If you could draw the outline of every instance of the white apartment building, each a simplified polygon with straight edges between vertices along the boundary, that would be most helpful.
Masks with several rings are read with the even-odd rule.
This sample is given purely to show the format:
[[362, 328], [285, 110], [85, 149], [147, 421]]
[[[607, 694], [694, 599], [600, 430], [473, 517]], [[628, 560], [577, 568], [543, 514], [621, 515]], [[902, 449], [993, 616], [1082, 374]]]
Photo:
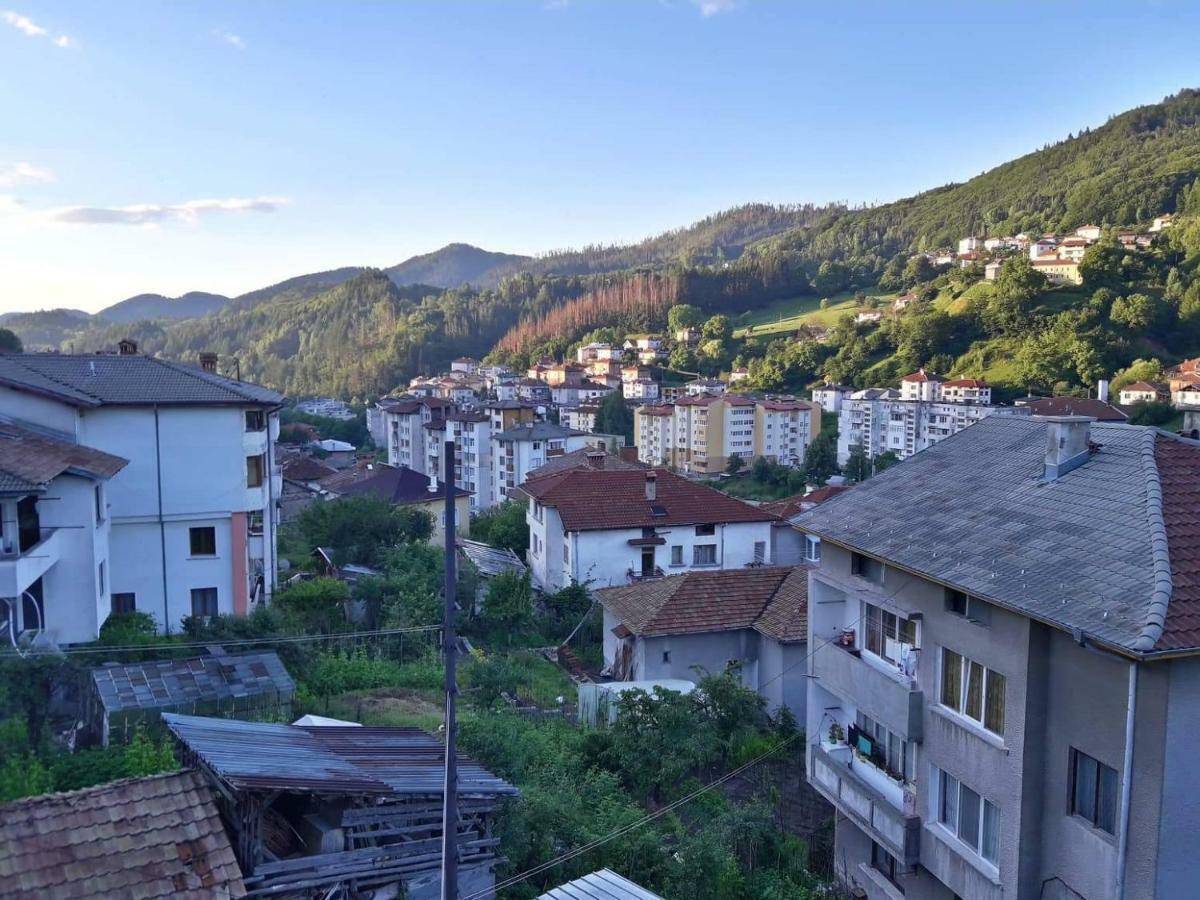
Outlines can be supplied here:
[[822, 411], [836, 415], [840, 413], [843, 401], [849, 398], [855, 390], [851, 387], [826, 383], [813, 389], [811, 395], [812, 402], [818, 406]]
[[[808, 446], [820, 431], [821, 409], [801, 400], [767, 398], [754, 403], [754, 441], [752, 456], [763, 456], [770, 460], [784, 465], [797, 466], [802, 463]], [[731, 436], [729, 446], [731, 455], [736, 449]]]
[[674, 418], [674, 407], [670, 405], [648, 406], [639, 407], [635, 414], [635, 444], [638, 450], [639, 461], [655, 466], [665, 466], [671, 463], [675, 425]]
[[[989, 416], [996, 415], [1029, 415], [1030, 409], [1023, 407], [1004, 407], [973, 400], [936, 400], [904, 399], [899, 390], [872, 388], [855, 392], [844, 402], [839, 416], [838, 461], [842, 465], [848, 460], [853, 446], [862, 445], [869, 459], [891, 450], [902, 460]], [[909, 393], [927, 393], [930, 381], [910, 382]]]
[[443, 398], [428, 396], [422, 397], [407, 396], [381, 401], [386, 426], [388, 457], [388, 463], [395, 467], [404, 467], [421, 472], [425, 471], [427, 425], [444, 419], [447, 412], [453, 408], [452, 402]]
[[599, 408], [597, 404], [581, 404], [577, 407], [560, 410], [560, 423], [566, 427], [573, 430], [590, 433], [595, 431], [597, 413]]
[[531, 479], [520, 487], [520, 496], [528, 499], [527, 519], [531, 543], [528, 559], [534, 586], [550, 592], [577, 582], [600, 587], [618, 585], [696, 570], [726, 569], [770, 563], [771, 532], [776, 515], [667, 471], [601, 470], [583, 467]]
[[[247, 613], [255, 603], [268, 601], [276, 585], [277, 504], [283, 480], [274, 456], [281, 396], [265, 388], [216, 375], [214, 357], [205, 358], [210, 370], [139, 355], [133, 342], [122, 342], [122, 355], [13, 354], [0, 357], [0, 416], [14, 423], [55, 433], [57, 438], [130, 461], [102, 488], [109, 525], [109, 555], [104, 588], [114, 609], [148, 612], [163, 630], [177, 630], [183, 617]], [[92, 607], [100, 592], [90, 589], [71, 601], [89, 631], [99, 615]]]
[[628, 400], [651, 401], [659, 399], [659, 383], [648, 378], [623, 383], [622, 390], [624, 398]]
[[444, 419], [428, 424], [427, 431], [425, 467], [420, 471], [441, 481], [445, 479], [444, 462], [444, 444], [448, 439], [455, 443], [455, 486], [470, 493], [470, 512], [477, 512], [491, 505], [492, 449], [490, 417], [486, 411], [474, 412], [450, 412]]
[[112, 611], [110, 588], [112, 568], [109, 557], [110, 525], [107, 492], [107, 482], [128, 464], [128, 460], [75, 443], [56, 433], [2, 422], [0, 426], [0, 639], [6, 647], [11, 639], [22, 645], [49, 647], [97, 639], [100, 627]]
[[536, 422], [517, 426], [492, 434], [492, 503], [499, 503], [509, 498], [513, 490], [521, 485], [531, 471], [545, 464], [546, 460], [588, 446], [587, 434], [547, 422]]
[[958, 252], [960, 255], [978, 251], [984, 249], [984, 243], [982, 239], [974, 236], [970, 236], [958, 240]]

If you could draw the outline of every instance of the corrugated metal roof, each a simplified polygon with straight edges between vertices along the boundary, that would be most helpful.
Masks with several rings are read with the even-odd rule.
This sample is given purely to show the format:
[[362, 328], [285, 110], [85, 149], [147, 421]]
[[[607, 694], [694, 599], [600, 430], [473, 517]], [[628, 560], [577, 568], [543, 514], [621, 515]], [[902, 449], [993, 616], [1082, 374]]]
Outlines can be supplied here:
[[102, 704], [108, 712], [133, 709], [167, 708], [199, 702], [275, 694], [289, 700], [295, 693], [295, 684], [275, 652], [255, 652], [250, 653], [155, 661], [93, 668], [90, 675]]
[[460, 538], [458, 545], [463, 554], [484, 576], [493, 577], [504, 572], [512, 572], [522, 575], [526, 570], [526, 566], [512, 550], [507, 548], [496, 548], [484, 543]]
[[[164, 713], [162, 718], [170, 730], [212, 770], [235, 789], [390, 795], [441, 795], [443, 787], [444, 747], [435, 737], [415, 728], [349, 727], [307, 727], [188, 716]], [[458, 766], [460, 794], [487, 796], [517, 793], [515, 788], [460, 754]]]
[[661, 896], [651, 892], [610, 870], [605, 868], [555, 888], [539, 896], [536, 900], [663, 900]]
[[226, 898], [244, 896], [242, 876], [215, 805], [211, 789], [197, 772], [186, 771], [124, 780], [82, 790], [35, 797], [0, 806], [0, 898]]

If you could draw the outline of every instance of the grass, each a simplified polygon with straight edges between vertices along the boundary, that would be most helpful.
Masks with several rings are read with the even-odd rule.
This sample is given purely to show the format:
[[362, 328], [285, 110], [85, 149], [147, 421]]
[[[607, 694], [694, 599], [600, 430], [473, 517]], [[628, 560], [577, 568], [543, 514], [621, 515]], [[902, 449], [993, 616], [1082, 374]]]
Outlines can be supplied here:
[[770, 501], [784, 498], [790, 496], [793, 492], [787, 485], [763, 484], [748, 476], [723, 479], [719, 479], [703, 482], [708, 486], [721, 491], [726, 494], [743, 500]]
[[435, 734], [443, 721], [442, 696], [439, 691], [398, 688], [381, 688], [375, 690], [349, 692], [330, 699], [327, 712], [319, 713], [330, 717], [357, 722], [369, 726], [417, 727]]
[[[858, 310], [853, 293], [842, 293], [829, 298], [830, 302], [829, 308], [821, 309], [821, 297], [809, 296], [777, 300], [755, 311], [743, 314], [737, 318], [734, 338], [741, 338], [786, 332], [794, 330], [802, 325], [832, 326], [843, 314]], [[891, 295], [873, 294], [880, 298], [880, 310], [890, 307]], [[752, 326], [753, 334], [748, 331]]]

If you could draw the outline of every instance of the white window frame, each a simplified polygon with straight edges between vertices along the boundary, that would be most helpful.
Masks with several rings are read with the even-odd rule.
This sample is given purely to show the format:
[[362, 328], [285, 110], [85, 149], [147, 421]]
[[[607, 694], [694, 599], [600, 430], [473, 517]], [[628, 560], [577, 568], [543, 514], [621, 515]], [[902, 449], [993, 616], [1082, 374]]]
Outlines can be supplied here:
[[[719, 560], [717, 557], [717, 546], [714, 542], [713, 544], [693, 544], [693, 566], [715, 566], [719, 564]], [[712, 554], [712, 561], [701, 561], [701, 550], [711, 550]]]
[[[960, 847], [987, 866], [998, 872], [1001, 811], [997, 805], [950, 773], [930, 764], [930, 819]], [[975, 842], [971, 842], [970, 835], [963, 837], [963, 826], [972, 824], [964, 821], [964, 790], [975, 797], [978, 807], [974, 824]], [[989, 827], [992, 839], [990, 850], [986, 839]], [[952, 812], [946, 801], [952, 800], [953, 806]], [[989, 811], [993, 814], [989, 823]], [[953, 816], [954, 822], [948, 821]]]
[[[1004, 728], [1007, 722], [1007, 679], [1004, 674], [989, 668], [965, 655], [948, 647], [942, 646], [938, 655], [937, 699], [940, 706], [969, 721], [975, 726], [999, 738], [1004, 738]], [[957, 706], [947, 703], [944, 694], [946, 657], [947, 653], [955, 654], [961, 662], [959, 676], [959, 694]], [[1002, 720], [999, 732], [987, 725], [988, 690], [994, 676], [1003, 681], [1001, 711]], [[973, 665], [982, 671], [983, 682], [980, 689], [980, 713], [978, 718], [968, 711], [968, 695]]]
[[[887, 664], [895, 666], [904, 666], [909, 660], [912, 653], [920, 650], [920, 623], [917, 619], [907, 617], [879, 605], [863, 601], [862, 608], [860, 649]], [[871, 610], [877, 610], [880, 629], [878, 652], [869, 648], [870, 636]], [[912, 626], [911, 641], [901, 640], [902, 630], [901, 622]], [[889, 624], [891, 628], [891, 636], [889, 636]]]
[[820, 538], [814, 535], [805, 535], [804, 559], [809, 562], [819, 563], [821, 559], [821, 543]]

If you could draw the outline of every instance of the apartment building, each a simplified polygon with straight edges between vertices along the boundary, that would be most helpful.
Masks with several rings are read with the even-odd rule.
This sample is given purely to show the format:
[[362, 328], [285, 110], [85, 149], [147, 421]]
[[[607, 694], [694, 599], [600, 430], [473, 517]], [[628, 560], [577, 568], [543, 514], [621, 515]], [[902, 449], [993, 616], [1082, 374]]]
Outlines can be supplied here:
[[390, 465], [424, 471], [427, 451], [427, 425], [444, 420], [445, 415], [453, 408], [453, 402], [445, 398], [430, 396], [407, 396], [380, 401], [384, 419], [387, 438], [388, 461]]
[[811, 395], [812, 402], [818, 406], [822, 411], [835, 415], [840, 414], [843, 401], [849, 399], [854, 392], [854, 388], [836, 384], [826, 383], [812, 390]]
[[447, 477], [444, 464], [444, 443], [449, 440], [455, 444], [455, 485], [470, 495], [469, 506], [471, 512], [477, 512], [491, 505], [492, 489], [492, 463], [491, 416], [485, 411], [462, 411], [448, 413], [443, 419], [427, 425], [426, 458], [424, 467], [418, 471], [442, 481]]
[[[204, 368], [138, 355], [132, 342], [122, 342], [122, 355], [17, 354], [0, 357], [0, 416], [13, 425], [51, 435], [57, 440], [129, 461], [95, 492], [108, 528], [108, 565], [81, 583], [70, 598], [72, 622], [61, 632], [63, 641], [93, 638], [108, 612], [96, 607], [107, 596], [112, 610], [149, 612], [162, 630], [177, 630], [184, 616], [247, 613], [255, 603], [268, 601], [276, 582], [276, 531], [282, 479], [275, 452], [281, 396], [270, 390], [215, 374], [216, 356], [204, 355]], [[55, 612], [45, 609], [47, 621], [62, 617], [61, 607]], [[44, 522], [55, 522], [47, 507]], [[71, 564], [84, 557], [71, 552]]]
[[[903, 460], [989, 416], [1028, 416], [1032, 410], [1021, 406], [1009, 407], [993, 405], [983, 400], [949, 398], [977, 396], [990, 398], [990, 389], [983, 383], [964, 379], [958, 382], [944, 382], [937, 376], [922, 371], [906, 377], [901, 383], [901, 390], [871, 388], [855, 392], [843, 401], [839, 417], [838, 462], [844, 464], [855, 446], [862, 446], [870, 459], [889, 450]], [[945, 385], [953, 385], [948, 392]]]
[[571, 408], [560, 410], [560, 422], [565, 426], [574, 430], [585, 432], [595, 432], [596, 416], [599, 410], [599, 404], [590, 403]]
[[519, 496], [528, 500], [527, 520], [531, 537], [529, 561], [533, 582], [540, 590], [553, 591], [577, 582], [601, 586], [619, 585], [694, 570], [731, 568], [770, 563], [771, 529], [779, 518], [768, 512], [665, 470], [600, 470], [584, 467], [530, 479], [520, 486]]
[[1192, 835], [1196, 809], [1192, 752], [1200, 714], [1200, 563], [1200, 522], [1194, 513], [1200, 490], [1200, 444], [1152, 429], [1063, 416], [1026, 418], [991, 417], [794, 519], [799, 528], [820, 540], [820, 564], [809, 572], [807, 760], [809, 782], [837, 808], [834, 864], [840, 879], [869, 900], [980, 898], [1136, 900], [1193, 896], [1200, 868]]
[[641, 461], [657, 465], [666, 464], [688, 473], [716, 474], [724, 471], [730, 457], [737, 456], [748, 462], [759, 455], [789, 465], [797, 464], [820, 429], [820, 408], [805, 401], [788, 398], [770, 398], [756, 399], [734, 394], [712, 395], [700, 394], [678, 398], [672, 405], [644, 406], [635, 411], [635, 440]]
[[587, 434], [547, 422], [536, 422], [517, 426], [493, 434], [491, 492], [493, 505], [509, 498], [512, 491], [524, 482], [530, 471], [544, 465], [548, 459], [588, 446]]

